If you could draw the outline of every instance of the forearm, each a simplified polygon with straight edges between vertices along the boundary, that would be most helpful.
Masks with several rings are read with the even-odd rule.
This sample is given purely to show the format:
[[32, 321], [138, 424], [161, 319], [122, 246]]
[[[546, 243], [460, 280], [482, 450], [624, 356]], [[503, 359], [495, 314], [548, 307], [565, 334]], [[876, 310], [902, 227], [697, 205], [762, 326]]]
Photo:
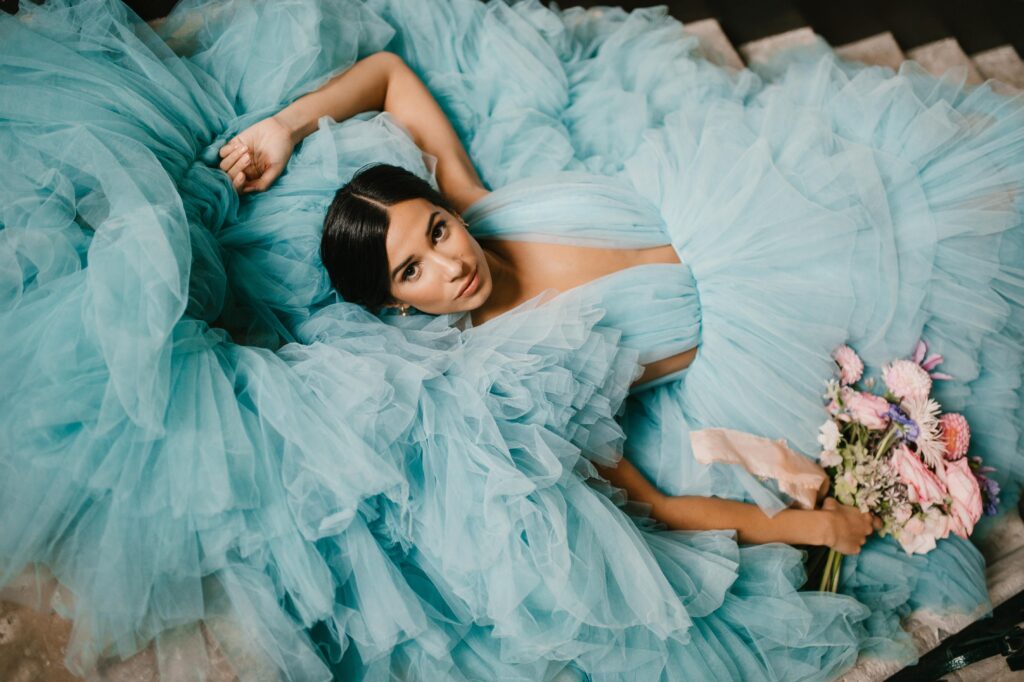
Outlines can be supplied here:
[[649, 504], [654, 508], [662, 508], [665, 501], [668, 497], [654, 486], [630, 461], [623, 456], [616, 467], [608, 467], [595, 463], [595, 467], [604, 479], [613, 485], [626, 491], [630, 500], [642, 502]]
[[706, 530], [735, 529], [739, 542], [757, 544], [775, 542], [793, 544], [824, 545], [828, 544], [822, 512], [815, 510], [785, 509], [770, 517], [754, 504], [712, 497], [684, 496], [670, 496], [652, 510], [652, 516], [673, 529], [690, 530]]
[[320, 116], [327, 115], [337, 121], [342, 121], [358, 113], [371, 110], [388, 112], [405, 128], [419, 148], [437, 159], [435, 174], [439, 187], [460, 211], [486, 192], [472, 162], [450, 122], [426, 86], [398, 55], [388, 52], [378, 52], [363, 59], [316, 91], [298, 99], [275, 116], [289, 128], [296, 142], [315, 130]]
[[286, 126], [296, 144], [317, 129], [317, 122], [322, 116], [326, 115], [339, 122], [365, 111], [383, 111], [388, 84], [396, 55], [384, 52], [378, 52], [358, 61], [349, 68], [326, 83], [316, 90], [297, 99], [274, 116]]
[[753, 504], [711, 497], [665, 495], [659, 490], [624, 456], [614, 468], [595, 465], [601, 475], [612, 484], [626, 491], [630, 499], [650, 504], [652, 517], [666, 524], [669, 528], [681, 530], [736, 530], [741, 543], [761, 543], [776, 542], [819, 545], [827, 544], [826, 531], [821, 512], [812, 510], [786, 509], [769, 518], [760, 508]]

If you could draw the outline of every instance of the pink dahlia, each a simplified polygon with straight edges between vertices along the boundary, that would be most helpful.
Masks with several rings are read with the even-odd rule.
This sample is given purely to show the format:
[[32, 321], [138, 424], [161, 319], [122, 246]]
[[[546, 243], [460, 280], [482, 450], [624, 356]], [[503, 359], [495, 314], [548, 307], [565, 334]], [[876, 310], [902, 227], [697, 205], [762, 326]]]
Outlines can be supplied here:
[[861, 378], [864, 368], [863, 362], [852, 348], [845, 344], [839, 346], [832, 352], [832, 356], [839, 367], [840, 371], [841, 383], [844, 385], [852, 384]]
[[960, 413], [946, 413], [940, 417], [939, 422], [945, 443], [945, 458], [950, 461], [957, 460], [964, 456], [968, 450], [970, 438], [970, 430], [966, 419]]
[[884, 367], [882, 372], [886, 385], [890, 391], [901, 399], [912, 397], [925, 400], [930, 392], [932, 380], [927, 371], [914, 361], [900, 359], [894, 361]]

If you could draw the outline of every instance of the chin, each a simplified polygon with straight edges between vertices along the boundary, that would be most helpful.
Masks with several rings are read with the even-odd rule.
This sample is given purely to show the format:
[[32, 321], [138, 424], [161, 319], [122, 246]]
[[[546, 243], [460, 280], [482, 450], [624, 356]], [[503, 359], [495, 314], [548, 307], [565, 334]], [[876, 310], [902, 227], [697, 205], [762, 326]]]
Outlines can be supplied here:
[[492, 282], [488, 273], [485, 275], [481, 274], [481, 282], [476, 292], [470, 297], [464, 300], [459, 299], [463, 304], [462, 308], [466, 311], [474, 310], [480, 307], [486, 302], [490, 295], [492, 287]]

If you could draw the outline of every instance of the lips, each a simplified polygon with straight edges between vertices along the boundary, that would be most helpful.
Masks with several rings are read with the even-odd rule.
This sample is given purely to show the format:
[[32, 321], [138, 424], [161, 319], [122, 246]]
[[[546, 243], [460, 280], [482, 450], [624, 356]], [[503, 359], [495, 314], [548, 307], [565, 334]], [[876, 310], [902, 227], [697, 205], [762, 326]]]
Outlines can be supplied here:
[[472, 276], [468, 278], [466, 283], [459, 292], [456, 298], [461, 298], [468, 288], [473, 284], [477, 277], [478, 271], [474, 269]]

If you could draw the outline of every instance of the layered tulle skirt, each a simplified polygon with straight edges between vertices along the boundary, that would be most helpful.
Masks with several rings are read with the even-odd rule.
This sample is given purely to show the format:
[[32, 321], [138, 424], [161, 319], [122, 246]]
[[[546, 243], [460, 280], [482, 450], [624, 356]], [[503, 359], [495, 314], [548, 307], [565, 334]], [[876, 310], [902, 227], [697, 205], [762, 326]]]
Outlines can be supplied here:
[[[872, 364], [907, 353], [922, 334], [947, 358], [940, 401], [968, 417], [979, 453], [1000, 470], [1009, 503], [1020, 477], [1022, 103], [916, 73], [856, 69], [822, 53], [798, 56], [770, 83], [748, 71], [733, 76], [690, 54], [695, 44], [663, 10], [558, 11], [527, 3], [185, 2], [154, 32], [123, 6], [110, 2], [46, 3], [0, 19], [0, 278], [0, 462], [0, 583], [46, 570], [73, 596], [50, 604], [75, 622], [67, 663], [83, 673], [104, 657], [129, 656], [154, 640], [163, 675], [201, 677], [216, 666], [207, 653], [210, 635], [242, 679], [551, 679], [560, 674], [616, 679], [829, 679], [865, 654], [906, 663], [916, 654], [898, 619], [920, 608], [971, 615], [987, 607], [980, 556], [972, 544], [951, 539], [927, 557], [907, 557], [880, 540], [846, 562], [840, 595], [803, 592], [802, 553], [786, 545], [740, 546], [731, 531], [669, 531], [597, 476], [593, 463], [613, 464], [623, 450], [667, 492], [745, 497], [727, 471], [709, 474], [692, 463], [685, 432], [707, 424], [782, 436], [813, 454], [822, 382], [831, 372], [831, 344], [849, 342]], [[430, 177], [430, 163], [388, 114], [319, 124], [270, 191], [240, 200], [216, 165], [223, 141], [380, 48], [401, 53], [439, 100], [490, 187], [570, 169], [616, 178], [653, 206], [700, 290], [701, 351], [681, 380], [630, 395], [639, 360], [588, 289], [530, 303], [479, 328], [462, 330], [446, 317], [383, 321], [335, 297], [317, 255], [322, 217], [335, 190], [366, 162], [387, 160]]]

